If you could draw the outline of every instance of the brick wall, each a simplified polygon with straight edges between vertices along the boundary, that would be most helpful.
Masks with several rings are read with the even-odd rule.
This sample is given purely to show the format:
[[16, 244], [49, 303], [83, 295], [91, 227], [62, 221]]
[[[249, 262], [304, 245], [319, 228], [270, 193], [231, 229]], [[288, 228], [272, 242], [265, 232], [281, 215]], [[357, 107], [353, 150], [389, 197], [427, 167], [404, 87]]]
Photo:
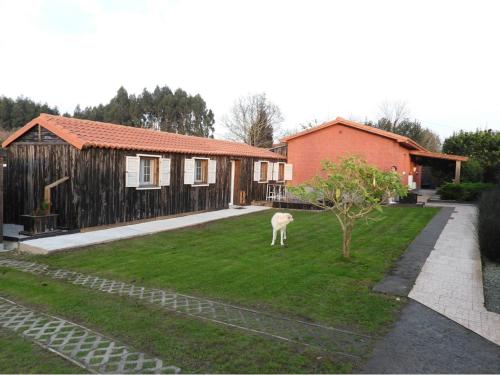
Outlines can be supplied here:
[[[401, 146], [394, 140], [339, 124], [338, 124], [292, 139], [288, 141], [288, 162], [293, 164], [294, 171], [292, 184], [302, 183], [317, 174], [320, 170], [322, 160], [338, 161], [339, 157], [350, 154], [358, 155], [364, 158], [367, 162], [376, 166], [383, 170], [390, 170], [392, 166], [396, 166], [398, 171], [402, 176], [402, 182], [406, 184], [408, 180], [408, 174], [413, 172], [410, 156], [407, 149]], [[418, 174], [413, 180], [420, 180]]]

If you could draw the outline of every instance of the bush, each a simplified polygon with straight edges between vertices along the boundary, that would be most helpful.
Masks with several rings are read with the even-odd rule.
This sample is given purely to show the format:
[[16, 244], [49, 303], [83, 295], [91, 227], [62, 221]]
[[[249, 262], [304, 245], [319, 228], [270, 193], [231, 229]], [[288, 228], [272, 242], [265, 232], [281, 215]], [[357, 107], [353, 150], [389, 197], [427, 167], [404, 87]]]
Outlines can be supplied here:
[[491, 260], [494, 261], [500, 262], [500, 187], [484, 192], [481, 196], [479, 203], [478, 226], [478, 236], [481, 253]]
[[474, 201], [478, 200], [482, 192], [496, 186], [494, 184], [486, 183], [463, 183], [459, 184], [451, 183], [446, 183], [437, 190], [437, 192], [441, 197], [441, 199], [447, 200], [470, 201]]
[[482, 182], [485, 171], [484, 169], [478, 161], [474, 159], [470, 159], [465, 163], [463, 164], [462, 171], [462, 182]]

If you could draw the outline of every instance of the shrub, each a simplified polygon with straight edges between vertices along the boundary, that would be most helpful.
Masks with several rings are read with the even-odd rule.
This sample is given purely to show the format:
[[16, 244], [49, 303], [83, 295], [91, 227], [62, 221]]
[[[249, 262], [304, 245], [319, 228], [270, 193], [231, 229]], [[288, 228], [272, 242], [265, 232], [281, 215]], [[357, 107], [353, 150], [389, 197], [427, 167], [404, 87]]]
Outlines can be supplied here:
[[488, 183], [463, 183], [459, 184], [451, 183], [446, 183], [439, 188], [437, 192], [441, 197], [441, 199], [447, 200], [470, 201], [474, 201], [478, 200], [482, 192], [492, 188], [496, 185]]
[[478, 236], [481, 253], [491, 260], [494, 261], [500, 262], [500, 187], [486, 191], [482, 194], [479, 202], [478, 225]]
[[471, 158], [463, 165], [462, 170], [462, 182], [482, 182], [485, 171], [481, 164], [476, 160]]

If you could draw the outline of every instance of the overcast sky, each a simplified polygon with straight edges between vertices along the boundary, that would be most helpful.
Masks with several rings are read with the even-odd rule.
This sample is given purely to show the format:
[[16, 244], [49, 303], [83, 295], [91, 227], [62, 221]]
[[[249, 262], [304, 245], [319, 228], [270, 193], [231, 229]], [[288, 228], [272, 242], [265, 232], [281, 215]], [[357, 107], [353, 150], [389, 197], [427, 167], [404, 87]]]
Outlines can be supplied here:
[[324, 121], [339, 116], [360, 120], [377, 118], [379, 105], [383, 100], [407, 102], [413, 116], [444, 137], [459, 129], [491, 128], [500, 130], [500, 1], [271, 1], [144, 1], [0, 0], [0, 94], [12, 97], [22, 95], [57, 106], [60, 110], [72, 112], [76, 105], [87, 106], [109, 101], [121, 84], [131, 93], [140, 93], [143, 89], [165, 84], [174, 89], [179, 87], [192, 94], [200, 93], [216, 114], [216, 134], [221, 136], [220, 120], [238, 96], [263, 92], [280, 107], [285, 118], [284, 128], [292, 128], [312, 120]]

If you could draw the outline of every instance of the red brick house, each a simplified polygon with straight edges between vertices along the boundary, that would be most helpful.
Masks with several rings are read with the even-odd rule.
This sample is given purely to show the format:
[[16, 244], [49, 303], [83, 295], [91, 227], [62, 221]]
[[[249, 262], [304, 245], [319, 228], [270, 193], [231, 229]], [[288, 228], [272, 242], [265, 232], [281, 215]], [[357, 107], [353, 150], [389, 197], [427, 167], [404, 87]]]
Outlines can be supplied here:
[[[390, 170], [393, 166], [401, 174], [403, 183], [407, 184], [412, 188], [419, 188], [421, 183], [421, 172], [422, 168], [418, 161], [427, 158], [455, 161], [455, 180], [459, 182], [461, 161], [468, 161], [467, 157], [430, 152], [411, 139], [400, 135], [338, 117], [334, 120], [287, 137], [281, 141], [286, 144], [286, 153], [288, 162], [294, 166], [294, 170], [292, 184], [302, 183], [316, 175], [321, 167], [321, 161], [326, 160], [337, 161], [340, 157], [351, 154], [363, 157], [367, 162], [376, 166], [383, 170]], [[286, 154], [281, 144], [279, 152]]]

